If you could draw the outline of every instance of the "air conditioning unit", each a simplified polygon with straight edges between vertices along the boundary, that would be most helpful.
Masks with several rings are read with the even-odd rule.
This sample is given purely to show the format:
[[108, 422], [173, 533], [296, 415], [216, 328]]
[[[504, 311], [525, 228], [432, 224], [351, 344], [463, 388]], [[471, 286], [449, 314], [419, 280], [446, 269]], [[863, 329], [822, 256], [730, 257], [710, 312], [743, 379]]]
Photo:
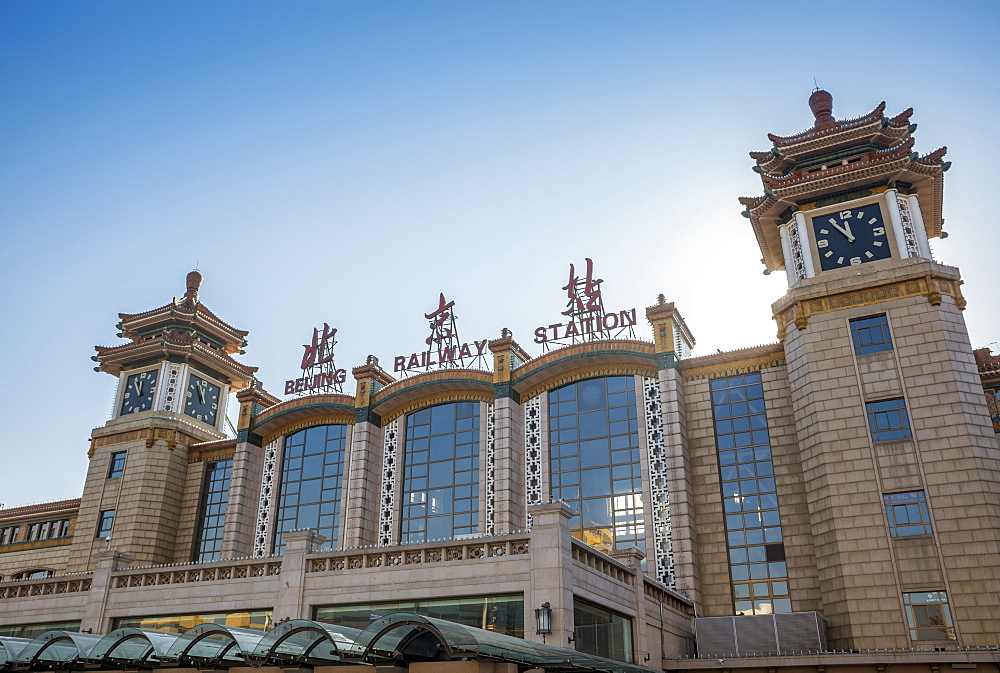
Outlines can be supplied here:
[[790, 613], [700, 618], [695, 619], [698, 656], [734, 656], [790, 654], [796, 652], [821, 652], [827, 650], [826, 622], [819, 613], [813, 612]]

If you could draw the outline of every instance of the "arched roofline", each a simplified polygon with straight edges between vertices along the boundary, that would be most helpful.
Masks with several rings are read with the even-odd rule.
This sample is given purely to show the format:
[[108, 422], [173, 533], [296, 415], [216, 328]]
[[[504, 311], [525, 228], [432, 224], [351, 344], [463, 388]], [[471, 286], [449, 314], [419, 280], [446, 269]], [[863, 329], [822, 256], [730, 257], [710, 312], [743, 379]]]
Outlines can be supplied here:
[[31, 638], [26, 638], [0, 636], [0, 667], [15, 662], [20, 652], [31, 642]]
[[[101, 640], [102, 636], [76, 632], [57, 630], [44, 632], [32, 640], [19, 652], [14, 667], [32, 667], [37, 662], [56, 662], [68, 664], [84, 659], [93, 647]], [[59, 645], [68, 646], [59, 658], [40, 658], [44, 654], [59, 649]]]
[[[258, 630], [212, 624], [201, 624], [186, 631], [178, 637], [162, 657], [161, 661], [179, 664], [188, 661], [198, 663], [207, 662], [216, 663], [224, 658], [237, 659], [245, 663], [249, 662], [249, 653], [252, 649], [266, 633]], [[222, 636], [226, 639], [214, 652], [194, 653], [195, 648], [207, 644], [214, 636]], [[231, 653], [235, 649], [238, 656], [234, 657]]]
[[[333, 661], [355, 660], [360, 653], [356, 646], [356, 639], [362, 632], [358, 629], [308, 620], [290, 620], [278, 624], [265, 635], [249, 655], [249, 659], [255, 662], [279, 663], [274, 660], [289, 661], [301, 664], [321, 665]], [[315, 636], [312, 641], [301, 643], [301, 652], [278, 652], [279, 648], [295, 637], [311, 633]], [[324, 644], [331, 646], [330, 656], [313, 656], [316, 648]]]

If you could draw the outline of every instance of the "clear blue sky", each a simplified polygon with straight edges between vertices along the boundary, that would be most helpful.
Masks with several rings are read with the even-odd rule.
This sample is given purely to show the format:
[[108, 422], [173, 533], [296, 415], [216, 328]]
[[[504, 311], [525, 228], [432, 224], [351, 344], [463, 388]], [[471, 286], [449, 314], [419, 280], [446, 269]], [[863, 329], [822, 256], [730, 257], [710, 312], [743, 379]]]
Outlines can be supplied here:
[[558, 321], [568, 266], [594, 257], [609, 308], [647, 307], [661, 292], [678, 305], [698, 340], [697, 355], [774, 341], [769, 305], [785, 291], [783, 274], [763, 277], [755, 240], [736, 197], [762, 191], [746, 152], [769, 148], [765, 133], [794, 134], [813, 123], [806, 102], [814, 80], [834, 94], [836, 117], [860, 116], [885, 99], [891, 114], [913, 105], [918, 151], [949, 145], [945, 213], [950, 239], [932, 242], [938, 260], [962, 268], [973, 345], [1000, 340], [996, 271], [997, 226], [995, 217], [1000, 2], [835, 3], [527, 2], [64, 2], [0, 2], [0, 223], [2, 422], [0, 501], [8, 506], [80, 495], [90, 429], [108, 420], [115, 381], [92, 370], [93, 345], [116, 345], [117, 313], [147, 310], [183, 293], [183, 276], [197, 264], [205, 275], [202, 301], [223, 318], [251, 333], [244, 363], [261, 366], [260, 378], [275, 394], [294, 373], [311, 328], [326, 321], [339, 329], [338, 364], [349, 369], [375, 353], [384, 364], [419, 347], [440, 291], [455, 300], [461, 334], [468, 340], [495, 337], [505, 325], [534, 355], [533, 327]]

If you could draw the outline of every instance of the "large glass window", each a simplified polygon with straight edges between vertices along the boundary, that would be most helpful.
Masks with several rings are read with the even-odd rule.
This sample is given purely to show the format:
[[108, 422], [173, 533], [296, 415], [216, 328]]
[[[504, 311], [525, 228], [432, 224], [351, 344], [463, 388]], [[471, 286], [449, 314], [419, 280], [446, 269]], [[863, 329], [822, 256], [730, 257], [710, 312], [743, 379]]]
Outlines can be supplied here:
[[113, 620], [112, 629], [131, 628], [146, 630], [162, 631], [172, 633], [183, 633], [190, 629], [203, 624], [216, 624], [224, 626], [262, 630], [269, 630], [272, 626], [272, 609], [212, 613], [132, 617], [117, 618]]
[[711, 381], [710, 386], [712, 397], [730, 565], [735, 611], [738, 615], [763, 614], [791, 612], [785, 556], [761, 375], [756, 373]]
[[39, 635], [51, 630], [57, 630], [73, 632], [79, 632], [80, 621], [64, 621], [22, 625], [8, 625], [0, 626], [0, 637], [34, 638]]
[[275, 554], [282, 554], [285, 545], [283, 534], [292, 530], [311, 529], [326, 537], [330, 546], [336, 548], [339, 538], [339, 519], [342, 497], [342, 488], [347, 430], [345, 425], [325, 425], [308, 428], [285, 437], [278, 511], [276, 519], [274, 549]]
[[401, 543], [413, 543], [478, 533], [479, 489], [479, 402], [460, 402], [433, 406], [410, 414], [406, 420], [404, 460]]
[[883, 351], [892, 350], [892, 343], [886, 315], [879, 315], [850, 321], [851, 334], [856, 354], [865, 354]]
[[931, 523], [925, 497], [923, 490], [914, 492], [898, 493], [884, 495], [884, 501], [891, 537], [898, 537], [931, 534]]
[[437, 618], [520, 638], [524, 637], [524, 609], [523, 598], [520, 594], [504, 595], [358, 604], [340, 606], [318, 607], [315, 611], [315, 620], [361, 629], [365, 628], [374, 621], [396, 612], [407, 612], [429, 617]]
[[20, 529], [20, 525], [14, 525], [12, 526], [7, 526], [0, 528], [0, 545], [4, 545], [13, 544], [17, 539]]
[[631, 623], [629, 618], [581, 600], [574, 597], [574, 616], [575, 646], [577, 651], [633, 664], [633, 653]]
[[194, 560], [200, 562], [214, 561], [219, 559], [221, 548], [233, 461], [229, 459], [207, 463], [206, 467], [194, 556]]
[[552, 391], [549, 395], [549, 433], [551, 493], [552, 500], [563, 500], [580, 514], [570, 521], [574, 536], [603, 551], [634, 546], [645, 552], [645, 540], [637, 413], [633, 377], [622, 376], [583, 380]]
[[956, 638], [948, 603], [947, 593], [943, 591], [932, 591], [929, 592], [904, 593], [903, 597], [911, 640], [915, 641], [936, 640], [952, 640]]
[[885, 441], [902, 439], [911, 437], [911, 432], [905, 402], [902, 398], [898, 398], [867, 403], [866, 408], [870, 429], [873, 441]]

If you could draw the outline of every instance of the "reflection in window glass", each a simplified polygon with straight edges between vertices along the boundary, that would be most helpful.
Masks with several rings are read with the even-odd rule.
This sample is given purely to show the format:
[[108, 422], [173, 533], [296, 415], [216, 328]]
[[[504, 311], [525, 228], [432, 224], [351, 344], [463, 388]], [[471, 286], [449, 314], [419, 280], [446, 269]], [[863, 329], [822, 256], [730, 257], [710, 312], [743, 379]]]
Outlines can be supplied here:
[[624, 616], [575, 598], [574, 603], [574, 620], [575, 646], [577, 651], [628, 663], [633, 663], [631, 620]]
[[108, 478], [114, 478], [121, 477], [124, 471], [127, 454], [125, 451], [112, 453], [109, 464]]
[[911, 433], [905, 401], [901, 398], [866, 403], [866, 407], [869, 425], [873, 441], [886, 441], [902, 439], [911, 437]]
[[915, 641], [938, 640], [952, 640], [956, 638], [948, 603], [947, 593], [943, 591], [904, 593], [903, 597], [911, 640]]
[[633, 378], [628, 376], [587, 379], [550, 391], [548, 400], [551, 499], [564, 501], [580, 514], [569, 522], [574, 536], [603, 551], [634, 546], [645, 552], [645, 540], [637, 413]]
[[128, 628], [159, 631], [171, 633], [183, 633], [190, 629], [203, 624], [215, 624], [223, 626], [263, 630], [272, 628], [272, 610], [256, 610], [180, 615], [173, 615], [115, 618], [111, 629]]
[[851, 333], [856, 355], [866, 354], [890, 350], [893, 348], [886, 315], [850, 320]]
[[428, 617], [437, 618], [520, 638], [524, 637], [524, 610], [523, 597], [519, 594], [379, 603], [358, 604], [315, 608], [315, 620], [361, 629], [387, 615], [399, 612], [408, 612]]
[[275, 530], [274, 554], [282, 554], [285, 545], [283, 534], [292, 530], [311, 529], [328, 539], [326, 545], [335, 549], [339, 540], [339, 518], [342, 496], [342, 484], [347, 428], [343, 425], [323, 425], [309, 428], [287, 436], [284, 444], [279, 502]]
[[914, 492], [900, 493], [884, 495], [884, 501], [891, 537], [898, 537], [931, 534], [931, 524], [925, 497], [923, 490]]
[[478, 533], [479, 473], [479, 402], [457, 402], [429, 407], [410, 414], [406, 420], [404, 458], [402, 525], [401, 542], [412, 543]]
[[115, 514], [115, 510], [103, 510], [99, 514], [97, 529], [95, 535], [96, 538], [107, 538], [112, 532]]
[[27, 638], [32, 639], [39, 635], [51, 630], [58, 630], [72, 632], [78, 632], [80, 628], [80, 621], [67, 621], [63, 622], [53, 622], [23, 625], [8, 625], [0, 626], [0, 637], [6, 637]]
[[784, 548], [761, 375], [756, 373], [711, 381], [710, 386], [712, 397], [730, 565], [735, 611], [737, 615], [765, 614], [791, 612]]
[[232, 467], [232, 459], [209, 462], [205, 469], [204, 486], [194, 560], [199, 562], [218, 561], [221, 549]]

